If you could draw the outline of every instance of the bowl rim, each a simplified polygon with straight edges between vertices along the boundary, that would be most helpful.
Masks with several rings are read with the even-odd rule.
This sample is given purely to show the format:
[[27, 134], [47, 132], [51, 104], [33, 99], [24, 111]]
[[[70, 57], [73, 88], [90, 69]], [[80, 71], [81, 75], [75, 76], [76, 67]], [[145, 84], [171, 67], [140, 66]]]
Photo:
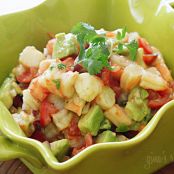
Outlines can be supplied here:
[[[159, 109], [157, 112], [142, 131], [132, 139], [121, 142], [109, 142], [107, 143], [95, 144], [85, 149], [70, 159], [66, 161], [61, 163], [57, 161], [57, 160], [50, 151], [50, 153], [47, 149], [42, 143], [36, 140], [18, 135], [13, 132], [3, 125], [6, 125], [4, 124], [0, 124], [0, 128], [3, 134], [11, 140], [20, 144], [30, 146], [30, 148], [33, 148], [37, 150], [41, 155], [48, 166], [56, 170], [62, 170], [71, 168], [76, 165], [78, 164], [90, 154], [91, 154], [95, 151], [105, 150], [109, 148], [110, 149], [126, 149], [126, 148], [134, 146], [141, 143], [147, 139], [153, 132], [161, 119], [166, 111], [171, 108], [174, 107], [174, 100], [172, 100]], [[11, 115], [8, 110], [1, 101], [0, 103], [0, 107], [5, 110]], [[0, 123], [3, 123], [3, 119], [0, 119], [2, 122]]]
[[[141, 143], [147, 139], [153, 132], [157, 126], [166, 111], [171, 108], [174, 107], [174, 100], [172, 100], [159, 109], [158, 111], [149, 122], [146, 126], [138, 135], [131, 139], [126, 141], [120, 142], [112, 142], [97, 144], [91, 146], [85, 149], [67, 161], [60, 163], [57, 160], [53, 155], [54, 154], [50, 153], [42, 143], [36, 140], [32, 139], [22, 136], [16, 134], [4, 126], [5, 124], [0, 123], [0, 128], [3, 134], [11, 140], [20, 144], [26, 145], [37, 150], [43, 158], [47, 165], [53, 169], [58, 170], [66, 170], [78, 164], [90, 154], [97, 151], [109, 149], [119, 149], [117, 148], [123, 149], [134, 146]], [[49, 1], [47, 0], [46, 0], [34, 7], [16, 12], [10, 13], [11, 14], [0, 15], [0, 18], [6, 16], [10, 16], [15, 14], [19, 14], [24, 12], [28, 12], [34, 9], [40, 8], [41, 6], [45, 5]], [[4, 108], [7, 112], [9, 112], [8, 110], [0, 100], [0, 107]], [[164, 3], [167, 4], [167, 1]]]

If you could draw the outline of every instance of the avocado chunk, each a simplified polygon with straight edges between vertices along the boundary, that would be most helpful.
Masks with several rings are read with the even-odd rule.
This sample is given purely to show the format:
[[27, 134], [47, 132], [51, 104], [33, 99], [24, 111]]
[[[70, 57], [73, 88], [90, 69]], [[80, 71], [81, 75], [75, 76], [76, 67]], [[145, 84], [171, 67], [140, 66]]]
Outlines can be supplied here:
[[66, 154], [67, 154], [70, 147], [69, 141], [67, 139], [63, 139], [61, 140], [60, 140], [50, 143], [51, 150], [58, 160], [61, 162]]
[[125, 108], [130, 118], [134, 120], [135, 121], [142, 121], [146, 116], [150, 114], [150, 111], [151, 113], [149, 106], [148, 108], [147, 102], [148, 92], [142, 88], [138, 87], [137, 87], [133, 89], [129, 95], [128, 100], [128, 101]]
[[[20, 88], [15, 81], [14, 77], [12, 74], [8, 77], [7, 77], [0, 88], [0, 99], [8, 109], [12, 106], [13, 102], [13, 97], [16, 97], [14, 96], [18, 94], [16, 93], [20, 93]], [[12, 92], [13, 90], [13, 94], [12, 96]]]
[[91, 135], [96, 136], [100, 128], [100, 126], [103, 120], [104, 120], [104, 116], [102, 111], [100, 107], [97, 105], [93, 105], [95, 106], [92, 106], [87, 114], [81, 117], [79, 121], [78, 126], [81, 132], [84, 134], [90, 133]]
[[136, 131], [140, 128], [141, 124], [141, 122], [133, 122], [132, 124], [128, 126], [124, 124], [119, 125], [116, 129], [116, 132], [121, 132], [124, 133], [122, 132], [132, 131], [130, 130], [135, 131]]
[[126, 132], [130, 130], [129, 126], [125, 125], [126, 124], [122, 124], [120, 125], [116, 128], [116, 132]]
[[72, 33], [67, 34], [63, 33], [60, 33], [56, 35], [56, 41], [53, 47], [53, 58], [58, 58], [60, 59], [71, 55], [79, 53], [78, 52], [78, 43], [75, 35], [71, 34]]
[[105, 118], [102, 122], [100, 128], [100, 130], [104, 130], [111, 129], [111, 122], [107, 119]]
[[98, 135], [97, 140], [96, 138], [96, 143], [100, 143], [111, 142], [116, 142], [117, 140], [116, 133], [113, 132], [109, 130], [107, 130]]

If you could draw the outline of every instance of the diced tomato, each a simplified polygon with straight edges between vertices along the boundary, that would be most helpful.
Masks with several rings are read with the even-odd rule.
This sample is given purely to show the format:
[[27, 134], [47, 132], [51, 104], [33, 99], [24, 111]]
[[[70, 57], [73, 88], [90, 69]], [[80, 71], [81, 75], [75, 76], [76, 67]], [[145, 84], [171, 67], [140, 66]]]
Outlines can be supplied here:
[[163, 97], [170, 97], [170, 96], [172, 92], [172, 88], [168, 88], [162, 91], [158, 91], [159, 95]]
[[120, 95], [121, 91], [121, 90], [119, 82], [119, 78], [121, 78], [118, 76], [121, 76], [122, 70], [120, 70], [117, 72], [113, 72], [113, 75], [111, 71], [112, 70], [104, 69], [103, 69], [101, 73], [97, 75], [97, 76], [101, 78], [104, 84], [105, 85], [106, 85], [112, 88], [116, 94], [117, 99]]
[[42, 101], [40, 108], [40, 122], [41, 126], [45, 127], [46, 126], [51, 122], [51, 115], [56, 113], [58, 111], [56, 107], [52, 104], [47, 101], [47, 99], [46, 99]]
[[73, 69], [74, 73], [76, 71], [80, 73], [85, 72], [85, 70], [82, 65], [78, 64], [74, 66], [74, 71]]
[[67, 131], [68, 139], [73, 139], [82, 135], [81, 134], [79, 127], [78, 129], [78, 119], [74, 116], [71, 121], [69, 127], [68, 126]]
[[73, 148], [72, 152], [72, 156], [75, 156], [76, 155], [86, 148], [87, 147], [83, 147], [79, 148], [75, 147], [76, 148]]
[[66, 69], [67, 71], [71, 70], [71, 68], [74, 64], [74, 59], [72, 57], [68, 57], [61, 62], [66, 65]]
[[171, 100], [170, 98], [165, 97], [163, 98], [162, 98], [151, 100], [148, 102], [148, 106], [152, 109], [158, 109]]
[[121, 76], [123, 72], [123, 69], [119, 66], [115, 64], [113, 65], [114, 69], [112, 71], [111, 69], [111, 74], [112, 78], [116, 79], [116, 80], [120, 81]]
[[46, 140], [45, 135], [40, 131], [36, 130], [32, 135], [31, 138], [35, 139], [41, 142], [47, 141]]
[[[71, 121], [69, 127], [64, 131], [67, 133], [65, 133], [68, 139], [71, 140], [75, 141], [79, 141], [79, 139], [83, 138], [79, 128], [78, 127], [78, 117], [74, 116]], [[84, 145], [83, 144], [79, 146], [73, 148], [72, 155], [73, 156], [75, 155], [84, 149], [85, 149]]]
[[47, 50], [48, 50], [48, 54], [51, 55], [52, 55], [53, 51], [53, 47], [56, 41], [56, 39], [54, 38], [50, 40], [49, 40], [46, 46]]
[[152, 64], [157, 58], [159, 56], [156, 54], [144, 54], [143, 57], [143, 61], [148, 65]]
[[113, 78], [110, 78], [110, 86], [115, 93], [116, 95], [117, 100], [118, 99], [121, 93], [121, 90], [119, 81]]
[[160, 97], [159, 94], [160, 93], [156, 93], [158, 92], [150, 89], [149, 89], [147, 90], [149, 95], [148, 98], [150, 100], [155, 99]]
[[92, 135], [90, 134], [86, 134], [85, 137], [85, 146], [88, 147], [92, 145], [93, 143]]
[[24, 71], [20, 76], [19, 74], [16, 78], [18, 82], [23, 83], [28, 83], [36, 76], [37, 72], [37, 68], [33, 67], [26, 69], [26, 71]]
[[108, 86], [110, 85], [110, 72], [111, 74], [110, 70], [109, 70], [106, 68], [104, 68], [101, 73], [101, 78], [104, 84]]
[[72, 155], [73, 156], [74, 156], [86, 148], [92, 145], [93, 143], [92, 135], [90, 134], [86, 134], [85, 137], [85, 143], [82, 147], [78, 148], [78, 147], [73, 148]]
[[172, 100], [171, 95], [170, 97], [172, 90], [170, 88], [169, 89], [162, 91], [158, 91], [148, 90], [149, 95], [148, 100], [148, 106], [152, 109], [158, 109], [171, 100]]
[[118, 99], [121, 93], [121, 88], [117, 86], [113, 86], [110, 88], [112, 88], [116, 95], [117, 100]]
[[138, 40], [139, 48], [143, 48], [143, 49], [146, 55], [147, 54], [153, 54], [153, 51], [151, 47], [147, 41], [143, 38], [138, 38]]

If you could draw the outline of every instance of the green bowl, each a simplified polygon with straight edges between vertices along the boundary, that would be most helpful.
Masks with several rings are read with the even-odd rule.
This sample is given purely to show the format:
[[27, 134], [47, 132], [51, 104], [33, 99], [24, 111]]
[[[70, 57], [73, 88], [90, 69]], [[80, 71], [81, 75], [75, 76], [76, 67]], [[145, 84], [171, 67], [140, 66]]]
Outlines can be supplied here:
[[[174, 73], [174, 60], [173, 62], [174, 52], [173, 48], [174, 42], [174, 2], [165, 0], [88, 0], [48, 0], [34, 8], [11, 14], [0, 16], [0, 81], [1, 83], [11, 70], [17, 63], [19, 53], [26, 45], [33, 45], [42, 50], [48, 39], [48, 32], [56, 33], [64, 31], [68, 32], [73, 25], [80, 21], [88, 22], [98, 28], [104, 27], [106, 29], [110, 30], [127, 25], [128, 31], [137, 31], [143, 36], [148, 39], [150, 43], [159, 48], [165, 57], [166, 63]], [[0, 101], [0, 129], [2, 133], [0, 137], [0, 160], [6, 160], [16, 158], [20, 158], [31, 170], [35, 174], [82, 174], [92, 174], [96, 173], [105, 174], [111, 173], [128, 174], [136, 174], [134, 173], [148, 174], [153, 172], [169, 163], [174, 161], [174, 137], [172, 133], [174, 132], [174, 101], [171, 101], [161, 108], [151, 120], [143, 131], [134, 138], [125, 142], [107, 143], [94, 145], [86, 149], [66, 162], [59, 163], [49, 150], [40, 142], [25, 137], [22, 131], [14, 121], [5, 106]]]

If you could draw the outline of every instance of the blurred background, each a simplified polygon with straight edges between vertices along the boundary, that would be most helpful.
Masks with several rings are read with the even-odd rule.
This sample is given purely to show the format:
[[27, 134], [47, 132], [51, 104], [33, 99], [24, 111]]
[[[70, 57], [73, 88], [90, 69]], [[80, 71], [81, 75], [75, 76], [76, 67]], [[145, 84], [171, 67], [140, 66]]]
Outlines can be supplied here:
[[23, 10], [34, 7], [35, 6], [36, 6], [44, 1], [45, 0], [0, 0], [0, 15], [4, 15], [8, 13], [12, 13], [18, 11]]

